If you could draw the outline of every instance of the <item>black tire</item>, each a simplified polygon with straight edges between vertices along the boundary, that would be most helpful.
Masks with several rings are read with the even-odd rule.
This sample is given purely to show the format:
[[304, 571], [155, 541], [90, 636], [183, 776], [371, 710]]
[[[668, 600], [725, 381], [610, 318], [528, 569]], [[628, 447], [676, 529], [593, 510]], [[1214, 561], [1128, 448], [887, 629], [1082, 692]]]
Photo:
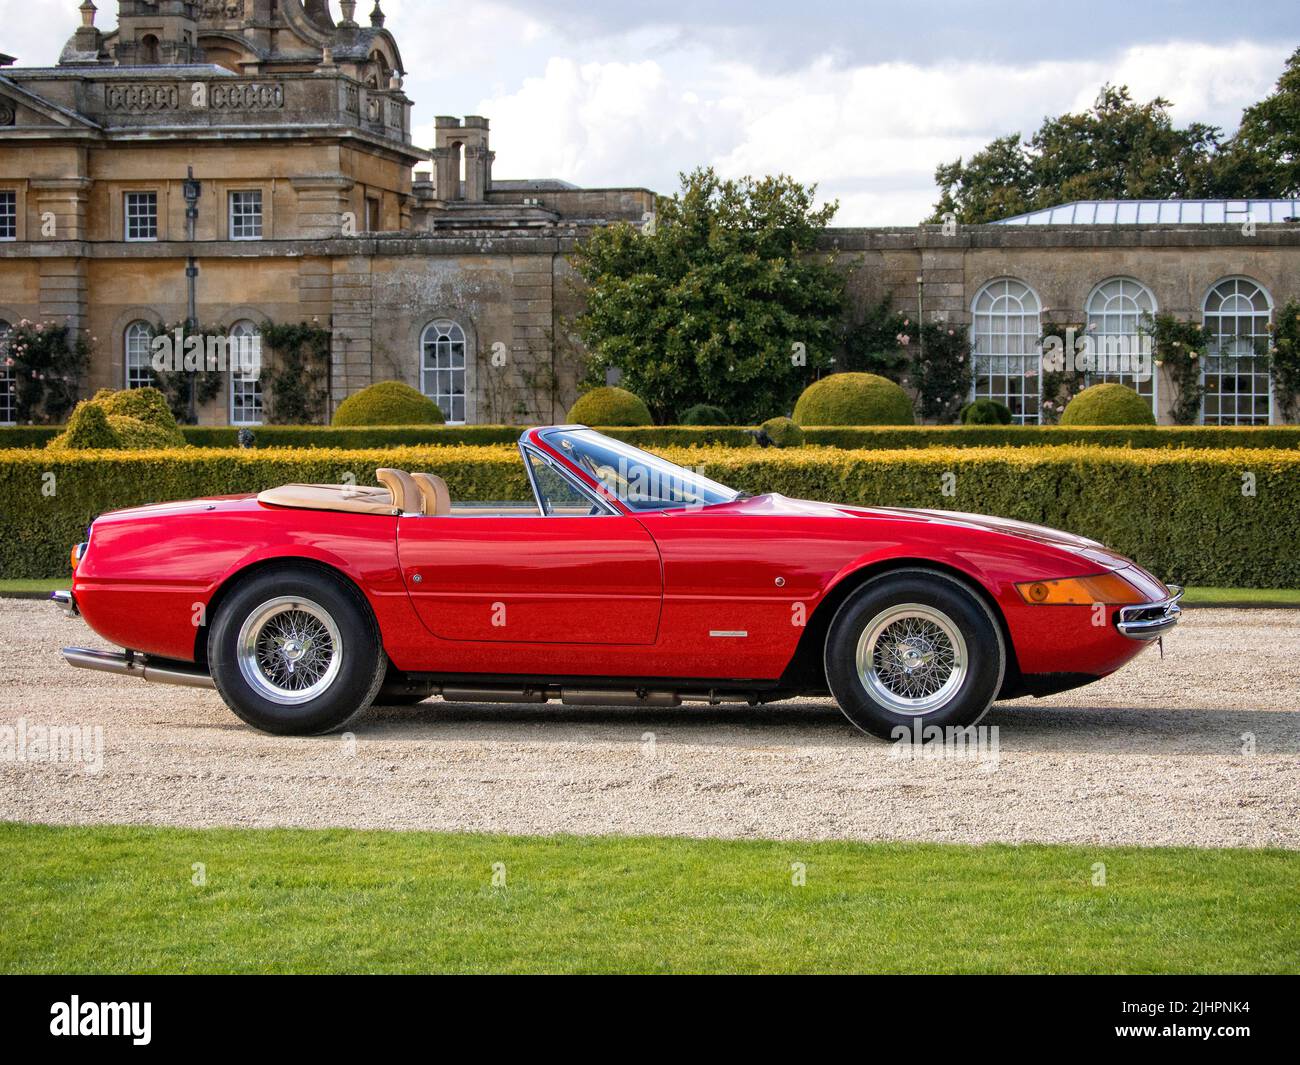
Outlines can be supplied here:
[[[300, 565], [285, 565], [263, 570], [238, 585], [220, 607], [209, 634], [208, 659], [217, 690], [234, 713], [254, 728], [277, 735], [319, 735], [341, 729], [370, 706], [383, 683], [388, 663], [376, 622], [363, 596], [353, 585], [326, 569]], [[291, 686], [305, 684], [319, 667], [321, 676], [304, 690], [290, 691]], [[285, 631], [290, 639], [279, 641], [280, 652], [270, 652]], [[275, 680], [282, 676], [285, 688], [280, 694]], [[288, 657], [302, 655], [290, 665]], [[258, 649], [268, 649], [264, 660]]]
[[[862, 731], [884, 739], [893, 739], [897, 728], [973, 726], [984, 716], [999, 691], [1006, 666], [1006, 651], [1000, 627], [988, 605], [958, 580], [934, 570], [910, 569], [890, 572], [868, 581], [842, 604], [830, 624], [825, 647], [825, 667], [829, 686], [846, 717]], [[860, 670], [859, 651], [865, 655]]]

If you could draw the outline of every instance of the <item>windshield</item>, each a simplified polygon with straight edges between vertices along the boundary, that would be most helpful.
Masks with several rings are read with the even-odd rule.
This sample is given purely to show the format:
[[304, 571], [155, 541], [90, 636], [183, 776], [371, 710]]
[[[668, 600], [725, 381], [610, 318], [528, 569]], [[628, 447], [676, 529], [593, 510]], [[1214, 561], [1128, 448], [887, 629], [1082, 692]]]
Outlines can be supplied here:
[[649, 511], [728, 503], [738, 498], [739, 493], [700, 474], [674, 464], [642, 450], [589, 429], [567, 430], [555, 429], [540, 434], [546, 443], [587, 473], [630, 509], [636, 511]]

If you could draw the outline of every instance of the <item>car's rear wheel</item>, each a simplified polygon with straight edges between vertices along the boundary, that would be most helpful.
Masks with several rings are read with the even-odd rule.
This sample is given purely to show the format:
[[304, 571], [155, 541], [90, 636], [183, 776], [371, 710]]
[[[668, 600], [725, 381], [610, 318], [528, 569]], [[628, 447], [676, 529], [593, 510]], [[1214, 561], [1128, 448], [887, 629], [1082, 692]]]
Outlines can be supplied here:
[[828, 683], [843, 712], [858, 729], [883, 738], [893, 738], [900, 727], [911, 733], [916, 726], [965, 727], [976, 724], [988, 710], [1001, 685], [1005, 668], [1005, 647], [999, 625], [985, 602], [954, 578], [930, 570], [902, 570], [877, 577], [859, 588], [842, 604], [831, 623], [824, 652]]
[[240, 718], [259, 730], [282, 735], [312, 735], [338, 730], [371, 705], [384, 680], [387, 663], [377, 626], [362, 596], [354, 587], [327, 570], [295, 566], [264, 570], [238, 586], [220, 608], [209, 635], [209, 663], [219, 694]]

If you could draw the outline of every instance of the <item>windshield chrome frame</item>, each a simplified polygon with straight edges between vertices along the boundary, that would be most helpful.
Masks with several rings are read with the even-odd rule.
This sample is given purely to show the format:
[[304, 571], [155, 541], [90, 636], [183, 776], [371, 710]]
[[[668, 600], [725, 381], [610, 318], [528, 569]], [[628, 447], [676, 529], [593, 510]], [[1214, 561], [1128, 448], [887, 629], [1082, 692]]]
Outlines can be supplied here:
[[528, 442], [521, 440], [518, 445], [539, 512], [539, 516], [546, 518], [555, 517], [547, 509], [530, 456], [535, 456], [544, 463], [584, 497], [601, 510], [601, 514], [587, 515], [592, 517], [621, 516], [621, 512], [616, 509], [604, 498], [595, 493], [562, 463], [558, 462], [539, 448]]

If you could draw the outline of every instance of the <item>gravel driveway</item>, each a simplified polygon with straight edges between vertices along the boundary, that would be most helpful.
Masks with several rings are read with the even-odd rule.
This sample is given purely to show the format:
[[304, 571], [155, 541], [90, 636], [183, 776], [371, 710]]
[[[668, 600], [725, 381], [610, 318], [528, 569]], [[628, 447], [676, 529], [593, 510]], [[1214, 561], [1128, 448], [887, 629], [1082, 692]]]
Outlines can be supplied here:
[[[57, 652], [64, 644], [103, 646], [81, 622], [65, 620], [44, 604], [5, 600], [0, 603], [0, 731], [9, 740], [0, 759], [0, 819], [69, 824], [120, 823], [209, 826], [340, 826], [534, 833], [618, 833], [771, 838], [1300, 847], [1300, 611], [1192, 609], [1167, 643], [1163, 662], [1153, 649], [1113, 677], [1074, 693], [999, 705], [983, 722], [999, 729], [996, 758], [899, 759], [893, 745], [859, 735], [827, 701], [807, 700], [764, 708], [671, 710], [426, 705], [372, 710], [349, 736], [302, 740], [263, 736], [243, 726], [212, 693], [154, 685], [66, 668]], [[19, 759], [14, 745], [53, 725], [102, 728], [102, 761], [56, 762], [40, 754]]]

